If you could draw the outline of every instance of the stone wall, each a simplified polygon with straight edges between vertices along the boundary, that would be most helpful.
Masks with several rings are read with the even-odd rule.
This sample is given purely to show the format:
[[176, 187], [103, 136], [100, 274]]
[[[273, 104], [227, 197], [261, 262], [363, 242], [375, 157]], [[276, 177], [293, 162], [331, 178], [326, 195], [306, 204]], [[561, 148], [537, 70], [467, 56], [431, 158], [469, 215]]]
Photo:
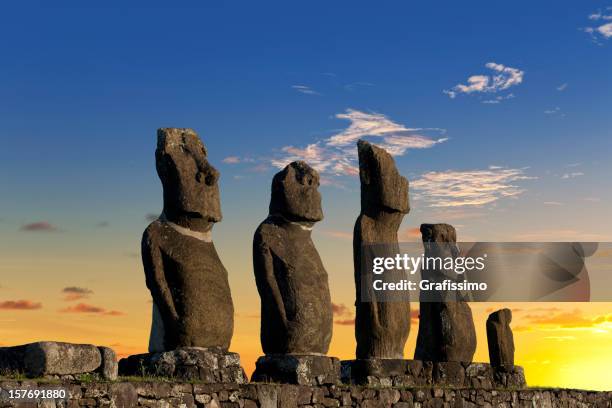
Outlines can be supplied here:
[[[359, 386], [327, 386], [315, 387], [291, 385], [259, 384], [199, 384], [160, 382], [56, 383], [29, 381], [2, 381], [0, 387], [3, 391], [0, 397], [0, 407], [28, 407], [65, 408], [88, 407], [176, 407], [237, 408], [348, 407], [439, 408], [486, 407], [612, 407], [612, 392], [594, 392], [558, 389], [494, 390], [431, 387], [413, 388], [371, 388]], [[7, 401], [7, 388], [46, 387], [65, 387], [70, 397], [65, 401], [38, 403], [19, 403]]]

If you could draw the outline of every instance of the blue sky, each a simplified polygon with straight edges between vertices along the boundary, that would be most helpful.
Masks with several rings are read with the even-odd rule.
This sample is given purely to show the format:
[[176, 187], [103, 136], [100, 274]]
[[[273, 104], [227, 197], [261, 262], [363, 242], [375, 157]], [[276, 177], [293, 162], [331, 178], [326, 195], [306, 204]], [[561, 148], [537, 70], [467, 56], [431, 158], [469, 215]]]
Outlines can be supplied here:
[[[159, 214], [162, 204], [161, 186], [154, 166], [157, 127], [190, 127], [197, 130], [208, 148], [210, 161], [219, 169], [224, 220], [214, 227], [213, 240], [229, 273], [237, 320], [233, 346], [250, 368], [259, 354], [258, 299], [251, 266], [252, 233], [267, 214], [272, 175], [288, 160], [302, 156], [321, 171], [324, 220], [315, 227], [313, 237], [328, 273], [333, 301], [350, 312], [338, 318], [350, 320], [354, 301], [351, 233], [359, 210], [359, 186], [355, 171], [356, 138], [364, 137], [393, 151], [400, 172], [410, 180], [411, 209], [399, 232], [400, 240], [416, 240], [421, 222], [448, 222], [456, 227], [460, 241], [612, 241], [612, 175], [612, 0], [602, 1], [287, 2], [180, 2], [128, 2], [107, 1], [100, 7], [83, 7], [84, 1], [16, 2], [4, 4], [0, 18], [0, 310], [0, 345], [50, 339], [111, 345], [123, 355], [144, 351], [147, 343], [151, 305], [139, 257], [141, 235], [151, 214]], [[547, 329], [515, 334], [520, 361], [538, 384], [592, 387], [593, 378], [559, 379], [569, 362], [573, 373], [594, 372], [603, 383], [610, 364], [600, 357], [609, 349], [609, 337], [576, 338], [574, 343], [546, 343]], [[354, 351], [352, 326], [336, 325], [332, 353], [348, 359]], [[64, 299], [66, 287], [86, 288], [80, 308]], [[592, 317], [609, 312], [609, 304], [581, 304], [580, 309]], [[474, 305], [477, 327], [483, 330], [487, 305]], [[481, 334], [478, 360], [486, 360], [486, 342]], [[513, 325], [525, 323], [518, 314]]]
[[[608, 210], [612, 115], [612, 39], [596, 29], [610, 22], [611, 2], [519, 2], [495, 6], [483, 1], [466, 3], [392, 2], [318, 2], [308, 4], [235, 2], [203, 7], [185, 2], [183, 7], [167, 7], [150, 2], [130, 9], [109, 1], [105, 7], [83, 8], [79, 2], [60, 2], [51, 7], [25, 1], [5, 7], [1, 26], [0, 111], [2, 145], [0, 163], [3, 214], [1, 227], [6, 237], [31, 222], [47, 222], [62, 231], [86, 232], [99, 223], [107, 223], [129, 238], [144, 225], [144, 214], [159, 211], [161, 204], [160, 187], [154, 169], [155, 129], [164, 126], [191, 127], [199, 131], [222, 175], [223, 203], [228, 226], [255, 225], [265, 216], [273, 164], [288, 158], [283, 147], [301, 149], [345, 132], [351, 121], [336, 117], [351, 111], [382, 117], [398, 128], [425, 129], [397, 133], [402, 138], [421, 136], [435, 141], [448, 139], [427, 148], [406, 150], [396, 157], [401, 171], [416, 185], [428, 171], [487, 171], [491, 165], [520, 174], [501, 183], [521, 191], [511, 198], [495, 196], [493, 202], [449, 208], [454, 211], [515, 211], [517, 221], [546, 213], [548, 226], [574, 230], [578, 226], [567, 223], [570, 214], [584, 226], [584, 233], [602, 234], [601, 222], [584, 222], [578, 214], [587, 207], [589, 217], [605, 217]], [[323, 190], [330, 229], [351, 227], [358, 204], [356, 178], [329, 173]], [[444, 218], [433, 207], [438, 202], [457, 199], [420, 191], [424, 201], [412, 201], [416, 216]], [[488, 75], [487, 91], [458, 92], [471, 76]], [[476, 238], [487, 229], [485, 225], [467, 232]], [[498, 64], [509, 72], [486, 68], [488, 63]], [[503, 75], [496, 86], [494, 75]]]

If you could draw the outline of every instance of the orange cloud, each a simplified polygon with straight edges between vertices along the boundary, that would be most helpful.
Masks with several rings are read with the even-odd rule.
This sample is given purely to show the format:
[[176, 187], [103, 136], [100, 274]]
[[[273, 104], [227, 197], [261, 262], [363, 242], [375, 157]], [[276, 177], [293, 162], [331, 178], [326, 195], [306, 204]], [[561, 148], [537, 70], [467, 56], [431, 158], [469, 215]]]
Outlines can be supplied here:
[[336, 320], [335, 319], [334, 324], [341, 325], [354, 325], [355, 323], [355, 319], [353, 318], [351, 319], [346, 319]]
[[533, 325], [563, 329], [574, 329], [595, 328], [602, 329], [609, 328], [612, 321], [612, 314], [600, 315], [593, 317], [584, 316], [582, 311], [578, 309], [574, 309], [573, 311], [565, 312], [549, 312], [545, 314], [529, 314], [524, 316], [524, 319], [526, 319]]
[[415, 241], [420, 239], [421, 237], [420, 227], [415, 227], [411, 228], [405, 229], [399, 232], [398, 237], [399, 241]]
[[23, 225], [21, 228], [21, 231], [36, 232], [53, 232], [58, 231], [58, 228], [50, 223], [45, 221], [41, 221], [39, 222], [35, 222]]
[[72, 301], [81, 299], [89, 297], [94, 292], [87, 288], [73, 286], [69, 287], [65, 287], [61, 292], [65, 294], [64, 301]]
[[349, 309], [346, 305], [342, 304], [337, 304], [332, 302], [332, 310], [333, 314], [339, 316], [350, 315], [351, 313]]
[[74, 313], [97, 314], [111, 316], [120, 316], [125, 314], [119, 311], [111, 310], [107, 310], [101, 307], [96, 306], [84, 303], [79, 303], [74, 306], [71, 306], [60, 310], [61, 313]]
[[5, 310], [34, 310], [42, 308], [42, 304], [38, 302], [34, 302], [27, 300], [12, 300], [8, 301], [0, 302], [0, 309]]
[[331, 237], [336, 238], [347, 240], [352, 240], [354, 235], [350, 232], [343, 231], [329, 230], [325, 230], [327, 231], [322, 231], [322, 233]]

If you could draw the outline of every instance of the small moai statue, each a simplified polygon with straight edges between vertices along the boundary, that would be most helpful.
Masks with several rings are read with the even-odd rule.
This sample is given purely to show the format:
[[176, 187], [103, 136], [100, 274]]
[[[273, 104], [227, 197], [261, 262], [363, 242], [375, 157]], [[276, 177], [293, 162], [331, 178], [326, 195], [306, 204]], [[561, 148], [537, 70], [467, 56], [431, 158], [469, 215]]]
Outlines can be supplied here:
[[512, 318], [512, 313], [510, 309], [505, 308], [494, 312], [489, 315], [486, 324], [486, 328], [490, 363], [495, 367], [501, 367], [509, 369], [514, 369], [514, 354], [515, 350], [512, 331], [510, 325]]
[[[419, 317], [419, 329], [414, 360], [441, 362], [471, 362], [476, 349], [476, 333], [471, 310], [467, 302], [462, 299], [460, 293], [436, 293], [421, 294]], [[420, 228], [425, 249], [425, 257], [437, 258], [456, 257], [460, 254], [456, 246], [456, 230], [449, 224], [422, 224]], [[422, 279], [441, 282], [445, 279], [460, 279], [454, 271], [446, 271], [433, 268], [428, 269], [422, 268]]]
[[[175, 128], [162, 128], [157, 131], [156, 168], [163, 187], [163, 211], [159, 218], [151, 223], [144, 232], [142, 239], [142, 258], [147, 286], [153, 298], [153, 315], [148, 354], [130, 356], [120, 362], [120, 372], [124, 375], [139, 375], [139, 365], [156, 375], [160, 374], [157, 361], [173, 361], [168, 366], [176, 367], [181, 373], [163, 371], [165, 376], [178, 376], [210, 382], [220, 381], [221, 377], [232, 378], [238, 382], [245, 382], [245, 377], [237, 354], [228, 352], [234, 328], [234, 308], [228, 280], [228, 274], [217, 253], [211, 235], [214, 224], [222, 219], [218, 181], [220, 173], [208, 162], [206, 149], [196, 132], [191, 129]], [[222, 372], [213, 361], [227, 361], [232, 360], [231, 369]], [[180, 367], [191, 365], [188, 370]]]
[[362, 245], [382, 243], [388, 252], [399, 253], [398, 237], [397, 232], [404, 217], [409, 211], [408, 180], [399, 174], [392, 156], [383, 149], [361, 140], [358, 143], [359, 170], [361, 187], [361, 212], [355, 223], [353, 239], [354, 273], [356, 289], [356, 311], [355, 334], [357, 343], [356, 352], [357, 359], [403, 359], [405, 346], [410, 330], [410, 300], [386, 302], [377, 300], [377, 296], [368, 285], [369, 294], [362, 293], [362, 274], [370, 272], [362, 270]]
[[339, 379], [339, 360], [326, 356], [332, 336], [333, 316], [327, 273], [311, 238], [312, 229], [315, 223], [323, 219], [318, 173], [302, 160], [291, 163], [273, 177], [269, 215], [257, 228], [253, 241], [253, 263], [256, 282], [261, 301], [261, 343], [265, 355], [258, 359], [252, 380], [264, 382], [272, 381], [308, 385], [319, 385], [323, 383], [337, 383]]

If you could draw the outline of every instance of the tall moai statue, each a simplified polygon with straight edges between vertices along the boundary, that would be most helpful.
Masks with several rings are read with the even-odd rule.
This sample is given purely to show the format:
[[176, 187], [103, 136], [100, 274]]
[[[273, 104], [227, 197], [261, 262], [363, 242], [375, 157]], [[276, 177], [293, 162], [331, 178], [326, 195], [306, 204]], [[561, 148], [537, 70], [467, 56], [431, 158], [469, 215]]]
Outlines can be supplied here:
[[253, 381], [271, 381], [313, 385], [339, 382], [339, 360], [326, 356], [332, 336], [333, 316], [327, 273], [311, 238], [312, 229], [315, 223], [323, 219], [318, 173], [303, 161], [297, 161], [289, 164], [273, 177], [269, 215], [255, 231], [253, 243], [253, 263], [256, 282], [261, 301], [261, 343], [265, 356], [258, 358]]
[[[396, 254], [399, 250], [397, 232], [404, 217], [409, 211], [408, 180], [399, 174], [392, 156], [383, 149], [361, 140], [358, 143], [359, 170], [361, 186], [361, 211], [355, 225], [353, 238], [354, 274], [356, 289], [356, 311], [355, 334], [357, 343], [356, 354], [357, 359], [402, 359], [410, 328], [410, 304], [408, 300], [384, 302], [378, 300], [371, 287], [365, 288], [369, 293], [362, 293], [362, 273], [367, 272], [362, 270], [362, 246], [368, 244], [381, 244]], [[369, 301], [362, 301], [365, 297]]]
[[[156, 168], [163, 187], [163, 211], [159, 218], [151, 223], [144, 232], [142, 239], [142, 258], [147, 286], [153, 298], [153, 316], [149, 344], [149, 354], [131, 356], [119, 363], [124, 375], [131, 375], [138, 371], [138, 365], [158, 376], [162, 367], [155, 362], [164, 361], [181, 372], [163, 372], [164, 375], [214, 382], [225, 376], [243, 383], [244, 377], [237, 353], [227, 353], [232, 338], [234, 321], [234, 311], [227, 273], [213, 244], [211, 234], [214, 224], [222, 219], [218, 181], [220, 173], [207, 161], [207, 150], [193, 129], [163, 128], [157, 131]], [[231, 372], [220, 372], [211, 360], [227, 360], [229, 355], [234, 363]], [[194, 366], [193, 361], [205, 369], [190, 373]], [[192, 365], [189, 370], [180, 368], [183, 363]], [[177, 354], [176, 349], [184, 350]]]
[[[418, 360], [444, 362], [471, 362], [476, 349], [476, 334], [471, 310], [468, 303], [464, 301], [461, 293], [442, 291], [438, 293], [421, 293], [419, 317], [419, 329], [414, 359]], [[453, 226], [446, 224], [422, 224], [420, 228], [425, 249], [425, 258], [439, 258], [456, 257], [460, 254], [456, 244], [456, 232]], [[444, 270], [437, 266], [430, 269], [423, 268], [421, 272], [422, 278], [432, 282], [441, 282], [446, 279], [453, 280], [459, 280], [463, 278], [453, 270]]]

